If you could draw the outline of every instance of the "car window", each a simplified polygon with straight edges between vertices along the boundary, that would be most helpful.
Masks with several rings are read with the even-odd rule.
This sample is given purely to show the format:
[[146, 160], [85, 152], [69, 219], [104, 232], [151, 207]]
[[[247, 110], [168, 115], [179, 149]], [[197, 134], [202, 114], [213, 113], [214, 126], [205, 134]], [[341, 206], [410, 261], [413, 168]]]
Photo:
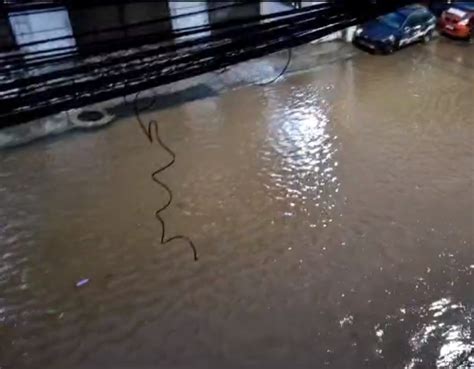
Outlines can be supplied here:
[[430, 13], [426, 12], [425, 11], [422, 15], [421, 22], [426, 23], [424, 22], [428, 22], [432, 19], [432, 15]]
[[380, 17], [377, 19], [381, 22], [390, 27], [398, 29], [402, 26], [405, 20], [405, 17], [399, 13], [395, 12]]
[[412, 14], [408, 19], [405, 25], [407, 27], [414, 27], [423, 23], [423, 18], [424, 14], [422, 13], [415, 13], [417, 14]]
[[414, 19], [413, 15], [411, 16], [407, 19], [407, 20], [404, 25], [404, 27], [413, 27], [414, 25]]

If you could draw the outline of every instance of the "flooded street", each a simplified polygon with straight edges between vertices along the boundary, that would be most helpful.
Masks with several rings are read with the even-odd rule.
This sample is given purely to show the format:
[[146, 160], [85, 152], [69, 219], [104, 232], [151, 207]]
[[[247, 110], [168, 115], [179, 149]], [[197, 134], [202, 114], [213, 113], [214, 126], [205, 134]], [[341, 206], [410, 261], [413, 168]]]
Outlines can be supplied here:
[[[0, 153], [0, 368], [115, 368], [375, 368], [474, 368], [474, 177], [474, 46], [441, 39], [429, 45], [416, 45], [384, 58], [357, 51], [353, 57], [289, 76], [272, 85], [246, 87], [146, 114], [142, 118], [157, 120], [163, 140], [177, 153], [176, 164], [159, 176], [173, 191], [174, 201], [164, 213], [168, 236], [183, 234], [193, 239], [200, 257], [196, 263], [188, 244], [178, 241], [160, 246], [161, 227], [154, 214], [168, 199], [165, 191], [150, 179], [151, 173], [169, 161], [166, 151], [155, 144], [149, 144], [131, 113], [101, 131], [77, 132]], [[84, 286], [77, 288], [74, 284], [85, 279]]]

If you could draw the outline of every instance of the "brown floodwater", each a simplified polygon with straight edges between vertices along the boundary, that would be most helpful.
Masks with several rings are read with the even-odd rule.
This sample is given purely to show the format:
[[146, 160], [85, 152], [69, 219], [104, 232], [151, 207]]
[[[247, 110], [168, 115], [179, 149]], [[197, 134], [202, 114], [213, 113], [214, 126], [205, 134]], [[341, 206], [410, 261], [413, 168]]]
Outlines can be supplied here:
[[[470, 368], [474, 367], [474, 255], [473, 244], [474, 214], [474, 71], [473, 46], [442, 39], [430, 45], [416, 45], [384, 58], [359, 52], [352, 58], [286, 77], [274, 85], [246, 87], [143, 115], [159, 122], [163, 140], [176, 151], [177, 163], [159, 176], [173, 189], [174, 202], [162, 215], [166, 222], [168, 235], [183, 234], [193, 238], [200, 260], [194, 263], [191, 248], [180, 240], [160, 246], [160, 226], [153, 213], [167, 201], [166, 192], [150, 179], [150, 174], [169, 160], [164, 149], [148, 143], [132, 115], [95, 132], [76, 132], [0, 153], [0, 368], [173, 368]], [[74, 284], [87, 278], [80, 289]]]

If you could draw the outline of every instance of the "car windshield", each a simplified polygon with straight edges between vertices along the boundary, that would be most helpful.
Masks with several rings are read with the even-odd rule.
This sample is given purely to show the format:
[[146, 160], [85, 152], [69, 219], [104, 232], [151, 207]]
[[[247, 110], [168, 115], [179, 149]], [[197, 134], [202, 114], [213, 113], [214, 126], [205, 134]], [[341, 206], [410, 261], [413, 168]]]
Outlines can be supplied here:
[[379, 21], [393, 28], [399, 29], [402, 25], [405, 19], [406, 18], [402, 15], [398, 13], [391, 13], [386, 15], [385, 15], [378, 18]]

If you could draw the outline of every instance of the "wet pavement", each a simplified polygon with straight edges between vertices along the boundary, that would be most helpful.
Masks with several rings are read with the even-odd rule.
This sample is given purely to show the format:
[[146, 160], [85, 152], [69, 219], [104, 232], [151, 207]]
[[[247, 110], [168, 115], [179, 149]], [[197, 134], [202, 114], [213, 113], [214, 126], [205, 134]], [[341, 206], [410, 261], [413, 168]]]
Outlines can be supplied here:
[[473, 136], [474, 66], [472, 45], [441, 39], [429, 45], [416, 45], [384, 58], [356, 51], [353, 57], [285, 77], [274, 85], [245, 87], [142, 115], [158, 122], [163, 140], [177, 153], [177, 163], [159, 176], [174, 192], [174, 202], [163, 214], [169, 235], [184, 234], [194, 239], [201, 260], [194, 262], [190, 248], [182, 241], [160, 246], [160, 226], [153, 213], [167, 201], [166, 193], [149, 178], [152, 172], [169, 161], [164, 150], [147, 142], [132, 114], [97, 132], [79, 132], [0, 152], [0, 368], [10, 368], [412, 368], [472, 368], [474, 364], [474, 250], [474, 159]]

